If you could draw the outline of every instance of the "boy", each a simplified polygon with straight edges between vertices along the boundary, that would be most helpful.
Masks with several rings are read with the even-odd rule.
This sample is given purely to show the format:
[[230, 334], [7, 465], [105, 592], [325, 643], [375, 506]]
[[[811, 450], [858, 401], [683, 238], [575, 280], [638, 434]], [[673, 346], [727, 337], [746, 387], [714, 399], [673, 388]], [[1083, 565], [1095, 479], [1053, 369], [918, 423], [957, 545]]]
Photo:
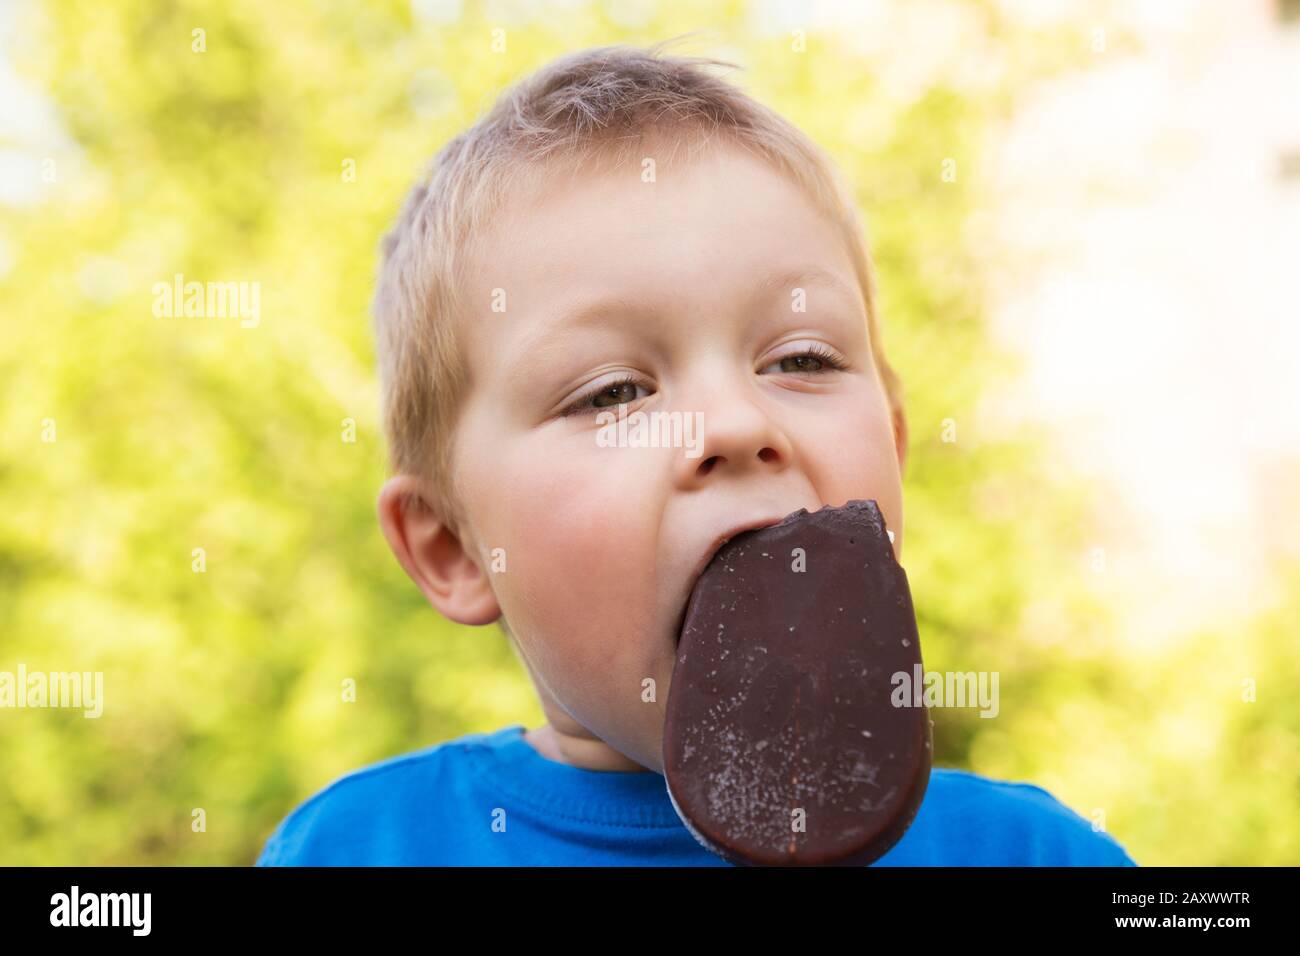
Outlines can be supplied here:
[[[680, 623], [693, 583], [719, 544], [743, 530], [774, 524], [795, 510], [875, 498], [902, 554], [901, 473], [908, 441], [899, 384], [883, 353], [869, 262], [854, 201], [823, 153], [791, 125], [706, 69], [719, 61], [666, 57], [662, 51], [607, 47], [563, 57], [509, 91], [481, 121], [446, 145], [387, 237], [375, 305], [384, 415], [394, 474], [379, 494], [380, 525], [399, 562], [437, 611], [465, 625], [502, 624], [535, 684], [548, 723], [473, 734], [351, 772], [304, 802], [271, 834], [259, 865], [727, 865], [695, 841], [672, 808], [662, 773], [662, 730]], [[936, 767], [915, 822], [879, 865], [1135, 865], [1119, 844], [1037, 787]], [[613, 413], [679, 413], [704, 425], [693, 447], [612, 447], [606, 427]]]

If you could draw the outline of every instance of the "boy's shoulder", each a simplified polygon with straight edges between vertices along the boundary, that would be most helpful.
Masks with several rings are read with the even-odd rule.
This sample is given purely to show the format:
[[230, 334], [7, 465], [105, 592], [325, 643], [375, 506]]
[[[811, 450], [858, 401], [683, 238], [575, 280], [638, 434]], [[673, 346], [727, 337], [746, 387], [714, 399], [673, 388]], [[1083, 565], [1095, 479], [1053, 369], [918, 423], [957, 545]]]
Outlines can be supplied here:
[[1042, 866], [1137, 866], [1115, 837], [1098, 828], [1045, 789], [1032, 783], [996, 779], [965, 770], [937, 767], [932, 770], [926, 794], [912, 830], [882, 861], [903, 865]]
[[389, 850], [398, 851], [403, 825], [439, 827], [439, 802], [430, 797], [435, 793], [443, 799], [454, 798], [458, 783], [463, 781], [475, 758], [504, 745], [517, 731], [510, 727], [498, 731], [470, 733], [427, 747], [374, 762], [340, 776], [298, 804], [272, 832], [256, 862], [256, 866], [293, 865], [331, 865], [355, 856], [357, 862], [372, 858], [377, 842], [392, 843]]

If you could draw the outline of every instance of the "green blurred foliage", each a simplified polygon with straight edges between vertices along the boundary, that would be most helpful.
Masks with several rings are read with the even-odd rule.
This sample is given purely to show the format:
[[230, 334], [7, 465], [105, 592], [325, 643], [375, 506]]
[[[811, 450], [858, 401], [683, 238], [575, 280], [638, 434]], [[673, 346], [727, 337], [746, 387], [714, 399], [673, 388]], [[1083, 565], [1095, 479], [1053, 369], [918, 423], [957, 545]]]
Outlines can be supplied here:
[[[858, 191], [878, 266], [888, 354], [905, 382], [912, 441], [905, 481], [908, 567], [929, 669], [1001, 671], [1002, 715], [986, 722], [975, 711], [935, 710], [937, 762], [1043, 785], [1087, 817], [1095, 807], [1140, 863], [1284, 863], [1300, 858], [1300, 709], [1284, 695], [1300, 671], [1292, 629], [1300, 601], [1242, 624], [1234, 666], [1223, 667], [1221, 635], [1195, 635], [1166, 658], [1138, 658], [1108, 639], [1117, 612], [1092, 596], [1085, 578], [1090, 490], [1049, 468], [1039, 435], [986, 436], [971, 427], [981, 395], [1016, 369], [987, 343], [977, 270], [962, 229], [976, 200], [980, 143], [1025, 82], [1083, 64], [1087, 44], [1076, 36], [1013, 29], [986, 3], [968, 6], [999, 80], [972, 90], [933, 85], [903, 103], [885, 97], [871, 66], [834, 35], [809, 34], [805, 53], [793, 53], [788, 31], [759, 34], [744, 3], [660, 3], [637, 20], [599, 3], [557, 6], [503, 23], [472, 2], [451, 22], [420, 18], [409, 3], [59, 1], [23, 8], [10, 60], [50, 98], [72, 142], [53, 156], [58, 174], [36, 205], [0, 207], [0, 235], [15, 253], [0, 293], [0, 425], [0, 670], [103, 670], [106, 712], [94, 721], [75, 711], [0, 711], [0, 864], [248, 864], [290, 807], [349, 769], [468, 732], [544, 720], [523, 669], [498, 629], [455, 627], [427, 606], [387, 551], [373, 513], [384, 470], [368, 313], [378, 242], [423, 163], [510, 82], [565, 51], [610, 42], [648, 43], [704, 27], [712, 36], [683, 50], [739, 58], [748, 68], [733, 78], [809, 132], [835, 156]], [[188, 280], [260, 281], [262, 323], [248, 330], [235, 319], [154, 318], [152, 286], [181, 272]], [[1238, 674], [1259, 674], [1259, 702], [1241, 703]], [[493, 52], [491, 30], [508, 27], [506, 53]], [[942, 159], [957, 159], [958, 182], [941, 180]], [[356, 680], [357, 702], [341, 702], [343, 679]], [[192, 572], [192, 549], [206, 549], [206, 572]], [[191, 831], [193, 808], [205, 809], [207, 832]], [[943, 420], [956, 422], [958, 442], [942, 441]], [[44, 420], [54, 419], [58, 440], [41, 441]], [[193, 52], [193, 29], [205, 30], [206, 52]], [[356, 421], [356, 442], [342, 441], [345, 418]]]

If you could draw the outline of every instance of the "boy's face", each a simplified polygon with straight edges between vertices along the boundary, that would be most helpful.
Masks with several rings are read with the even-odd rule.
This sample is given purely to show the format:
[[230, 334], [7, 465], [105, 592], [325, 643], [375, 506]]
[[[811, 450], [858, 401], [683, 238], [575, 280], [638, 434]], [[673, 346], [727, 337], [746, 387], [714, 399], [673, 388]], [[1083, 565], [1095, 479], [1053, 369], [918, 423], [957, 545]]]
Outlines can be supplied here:
[[[849, 255], [836, 229], [796, 186], [745, 151], [726, 144], [686, 164], [661, 162], [654, 182], [643, 182], [640, 166], [591, 168], [515, 202], [472, 260], [461, 337], [470, 375], [453, 457], [467, 522], [461, 540], [484, 577], [481, 583], [508, 621], [554, 724], [557, 716], [595, 747], [610, 747], [644, 767], [661, 772], [662, 727], [683, 612], [694, 582], [722, 540], [746, 529], [775, 523], [794, 510], [875, 498], [900, 549], [903, 531], [900, 474], [906, 431], [894, 421], [870, 351], [866, 317]], [[596, 415], [621, 403], [626, 413], [676, 412], [703, 433], [682, 432], [694, 447], [606, 447]], [[494, 554], [504, 559], [504, 570], [492, 571]]]

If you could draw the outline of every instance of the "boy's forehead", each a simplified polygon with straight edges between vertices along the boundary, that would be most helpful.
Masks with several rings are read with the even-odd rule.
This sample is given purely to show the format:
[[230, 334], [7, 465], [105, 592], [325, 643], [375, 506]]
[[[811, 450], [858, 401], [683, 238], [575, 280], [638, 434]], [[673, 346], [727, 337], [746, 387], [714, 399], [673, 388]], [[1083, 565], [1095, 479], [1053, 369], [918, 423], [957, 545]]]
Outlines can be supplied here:
[[629, 161], [597, 156], [524, 171], [501, 198], [489, 225], [465, 248], [466, 266], [462, 273], [470, 303], [492, 302], [509, 314], [511, 293], [541, 293], [568, 299], [614, 288], [651, 297], [698, 284], [718, 286], [730, 280], [750, 287], [772, 282], [774, 272], [794, 274], [810, 262], [809, 272], [827, 272], [853, 285], [852, 260], [835, 225], [788, 177], [741, 148], [722, 144], [689, 161], [653, 167], [647, 180]]

